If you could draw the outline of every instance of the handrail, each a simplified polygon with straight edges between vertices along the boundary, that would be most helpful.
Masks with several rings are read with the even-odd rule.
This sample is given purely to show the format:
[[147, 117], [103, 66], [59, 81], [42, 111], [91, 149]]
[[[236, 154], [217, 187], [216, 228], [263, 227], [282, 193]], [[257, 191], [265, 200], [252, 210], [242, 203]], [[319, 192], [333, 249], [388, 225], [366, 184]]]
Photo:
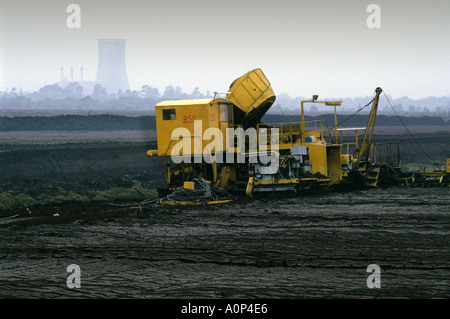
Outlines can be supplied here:
[[[380, 142], [378, 143], [374, 143], [371, 145], [370, 154], [369, 158], [373, 161], [371, 162], [375, 164], [377, 163], [377, 158], [378, 156], [379, 163], [383, 163], [383, 161], [385, 158], [387, 163], [393, 163], [393, 157], [394, 155], [392, 149], [392, 145], [396, 146], [397, 160], [397, 164], [401, 163], [400, 162], [400, 157], [399, 142], [386, 142], [384, 143]], [[385, 156], [383, 156], [383, 147], [386, 151], [386, 152]]]

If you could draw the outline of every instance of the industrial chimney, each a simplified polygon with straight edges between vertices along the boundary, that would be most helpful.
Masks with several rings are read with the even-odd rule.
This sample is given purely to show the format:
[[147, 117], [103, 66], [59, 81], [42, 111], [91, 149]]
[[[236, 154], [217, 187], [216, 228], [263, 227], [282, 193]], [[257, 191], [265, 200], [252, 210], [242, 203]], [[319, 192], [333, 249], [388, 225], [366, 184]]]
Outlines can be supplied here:
[[80, 82], [83, 82], [83, 67], [80, 67]]
[[122, 39], [98, 39], [98, 45], [99, 51], [98, 58], [98, 66], [96, 78], [96, 82], [106, 88], [109, 94], [116, 93], [119, 89], [125, 91], [129, 89], [129, 85], [125, 60], [125, 54], [126, 40]]

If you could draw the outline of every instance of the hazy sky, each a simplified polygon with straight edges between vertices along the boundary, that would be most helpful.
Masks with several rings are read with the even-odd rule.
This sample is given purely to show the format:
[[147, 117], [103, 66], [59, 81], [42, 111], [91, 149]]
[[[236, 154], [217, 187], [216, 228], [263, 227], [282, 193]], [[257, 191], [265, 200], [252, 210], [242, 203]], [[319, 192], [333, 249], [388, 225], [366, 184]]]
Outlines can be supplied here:
[[[0, 0], [0, 54], [1, 64], [0, 91], [14, 86], [30, 92], [59, 80], [61, 66], [69, 73], [70, 66], [74, 67], [77, 81], [79, 67], [84, 66], [84, 80], [95, 80], [98, 55], [97, 38], [122, 38], [127, 40], [126, 58], [129, 81], [132, 89], [139, 89], [144, 83], [157, 88], [162, 92], [167, 85], [173, 84], [190, 93], [197, 86], [202, 91], [226, 91], [233, 80], [248, 71], [259, 67], [266, 74], [276, 94], [287, 93], [292, 96], [310, 96], [314, 94], [330, 98], [351, 97], [371, 95], [376, 87], [380, 86], [392, 97], [408, 96], [415, 99], [431, 96], [450, 96], [450, 0], [385, 1], [343, 0], [338, 1], [262, 0], [166, 0], [162, 1], [114, 0]], [[81, 6], [81, 29], [68, 29], [66, 7], [73, 2]], [[370, 14], [365, 11], [372, 2], [381, 7], [381, 29], [370, 29], [365, 22]]]

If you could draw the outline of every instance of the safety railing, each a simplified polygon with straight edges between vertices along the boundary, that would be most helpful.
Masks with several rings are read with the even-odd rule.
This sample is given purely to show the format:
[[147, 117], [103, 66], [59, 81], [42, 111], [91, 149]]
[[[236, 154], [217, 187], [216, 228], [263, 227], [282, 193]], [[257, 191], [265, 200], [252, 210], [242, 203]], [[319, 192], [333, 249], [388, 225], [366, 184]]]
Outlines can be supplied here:
[[353, 142], [349, 142], [347, 143], [341, 143], [342, 146], [341, 151], [342, 154], [350, 154], [350, 152], [354, 153], [355, 149], [356, 151], [357, 143]]
[[[392, 164], [396, 163], [398, 166], [400, 163], [400, 151], [398, 142], [394, 142], [390, 143], [374, 143], [371, 145], [370, 154], [369, 156], [373, 164], [380, 163], [387, 163]], [[396, 154], [396, 161], [393, 160]]]
[[291, 136], [295, 135], [304, 136], [308, 136], [312, 135], [307, 132], [318, 132], [320, 139], [323, 139], [324, 120], [316, 120], [312, 121], [308, 121], [303, 123], [306, 132], [302, 132], [302, 122], [297, 122], [275, 123], [266, 123], [257, 125], [257, 129], [259, 132], [259, 128], [278, 128], [279, 130], [280, 139], [281, 141], [284, 135]]

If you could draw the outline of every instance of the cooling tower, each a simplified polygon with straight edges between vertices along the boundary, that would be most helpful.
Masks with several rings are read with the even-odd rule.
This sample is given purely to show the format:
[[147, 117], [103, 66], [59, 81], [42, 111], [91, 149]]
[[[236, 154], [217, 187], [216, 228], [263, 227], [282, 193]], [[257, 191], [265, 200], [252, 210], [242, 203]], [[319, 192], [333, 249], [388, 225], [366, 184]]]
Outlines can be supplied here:
[[99, 51], [98, 58], [98, 66], [96, 78], [96, 82], [100, 84], [107, 89], [108, 94], [115, 93], [120, 89], [124, 92], [129, 89], [129, 85], [126, 68], [125, 57], [126, 40], [122, 39], [98, 39], [98, 45]]

